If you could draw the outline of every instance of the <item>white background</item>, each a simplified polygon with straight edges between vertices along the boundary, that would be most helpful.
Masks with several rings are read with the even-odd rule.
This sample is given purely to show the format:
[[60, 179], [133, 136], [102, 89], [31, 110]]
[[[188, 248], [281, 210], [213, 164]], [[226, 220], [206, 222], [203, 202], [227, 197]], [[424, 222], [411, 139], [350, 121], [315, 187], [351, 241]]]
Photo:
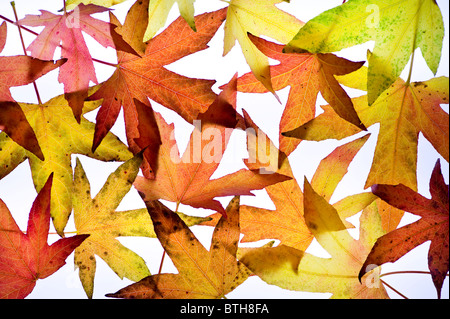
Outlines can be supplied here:
[[[240, 76], [250, 71], [237, 44], [226, 57], [222, 57], [223, 43], [223, 25], [211, 41], [209, 49], [184, 58], [167, 67], [171, 70], [187, 76], [217, 80], [214, 91], [219, 94], [218, 87], [228, 82], [237, 71]], [[0, 197], [8, 206], [20, 228], [25, 232], [29, 211], [36, 196], [27, 160], [0, 181]], [[278, 125], [290, 88], [286, 89], [277, 92], [282, 102], [281, 106], [271, 94], [238, 94], [238, 110], [244, 108], [260, 128], [265, 131], [275, 143], [278, 139]], [[39, 280], [34, 290], [27, 298], [86, 298], [78, 277], [78, 271], [74, 270], [73, 253], [67, 260], [67, 264], [46, 280]], [[379, 125], [373, 125], [369, 130], [372, 134], [369, 140], [351, 164], [349, 172], [339, 185], [330, 202], [335, 202], [344, 197], [364, 191], [364, 183], [370, 168]], [[355, 139], [361, 134], [341, 141], [302, 142], [289, 158], [297, 180], [302, 181], [304, 176], [311, 179], [321, 159], [328, 155], [335, 147]], [[253, 276], [229, 294], [226, 298], [328, 298], [331, 294], [323, 294], [288, 291], [265, 283]], [[410, 298], [436, 298], [436, 291], [429, 275], [402, 275], [383, 276], [383, 279]], [[162, 253], [162, 249], [157, 239], [141, 238], [119, 238], [121, 242], [144, 258], [152, 274], [158, 273]], [[428, 183], [433, 168], [439, 156], [428, 141], [420, 134], [418, 160], [418, 192], [429, 198]], [[305, 22], [323, 11], [341, 4], [341, 0], [312, 1], [304, 0], [292, 0], [291, 3], [283, 3], [277, 6]], [[246, 157], [244, 133], [236, 132], [233, 137], [220, 166], [213, 179], [245, 167], [241, 159]], [[132, 282], [118, 278], [101, 259], [97, 257], [97, 269], [95, 281], [94, 298], [103, 298], [106, 293], [114, 292]], [[427, 256], [429, 245], [428, 241], [412, 251], [395, 263], [384, 265], [382, 273], [393, 271], [414, 270], [428, 271]], [[101, 188], [107, 177], [121, 163], [104, 163], [83, 156], [73, 155], [71, 160], [80, 157], [91, 184], [92, 196]], [[20, 20], [27, 14], [39, 14], [40, 8], [56, 14], [62, 7], [63, 1], [47, 0], [36, 1], [28, 0], [16, 0], [16, 6]], [[168, 123], [174, 122], [180, 150], [184, 149], [187, 144], [192, 127], [173, 112], [153, 102], [154, 109], [162, 114]], [[57, 82], [58, 71], [53, 71], [36, 81], [43, 102], [63, 92], [63, 86]], [[437, 1], [444, 17], [446, 31], [440, 67], [436, 76], [448, 75], [448, 37], [449, 5], [447, 1]], [[6, 46], [1, 55], [6, 56], [23, 54], [16, 26], [8, 24], [8, 34]], [[85, 37], [93, 58], [116, 63], [115, 50], [103, 48], [86, 34]], [[255, 197], [243, 196], [240, 203], [271, 209], [275, 208], [265, 191], [254, 191]], [[416, 54], [412, 80], [421, 81], [431, 79], [434, 75], [426, 66], [421, 54]], [[338, 52], [339, 55], [355, 61], [366, 60], [366, 51], [373, 48], [373, 42]], [[14, 98], [20, 102], [38, 103], [32, 85], [10, 89]], [[132, 188], [117, 210], [125, 210], [145, 207], [137, 192]], [[212, 11], [227, 6], [225, 2], [217, 0], [197, 0], [195, 4], [196, 14]], [[191, 228], [208, 249], [212, 228], [195, 226]], [[105, 81], [114, 72], [114, 68], [95, 62], [99, 82]], [[114, 7], [114, 14], [123, 22], [127, 11], [134, 2], [130, 0]], [[0, 0], [0, 14], [14, 20], [14, 16], [9, 1]], [[112, 131], [126, 142], [122, 113], [121, 113]], [[180, 205], [180, 211], [193, 215], [206, 216], [212, 212]], [[330, 256], [314, 241], [307, 251], [323, 257]], [[163, 272], [177, 272], [167, 257], [164, 263]], [[401, 226], [417, 220], [416, 216], [406, 213]], [[448, 184], [448, 162], [441, 160], [445, 179]], [[442, 292], [442, 298], [449, 298], [448, 276]], [[29, 45], [35, 36], [24, 31], [25, 45]], [[178, 17], [178, 8], [174, 5], [168, 23]], [[72, 216], [65, 231], [75, 231]], [[108, 14], [102, 13], [94, 16], [108, 21]], [[86, 115], [89, 120], [95, 121], [95, 112]], [[349, 220], [357, 226], [359, 214]], [[49, 235], [49, 242], [57, 240], [59, 236]], [[358, 238], [358, 230], [350, 230], [353, 237]], [[402, 76], [405, 80], [409, 70], [408, 64]], [[221, 198], [221, 202], [226, 206], [230, 198]], [[391, 298], [401, 298], [388, 289]], [[326, 103], [319, 95], [318, 106]], [[361, 92], [352, 91], [350, 96], [359, 96]], [[173, 203], [163, 202], [174, 210]], [[59, 58], [60, 51], [56, 51], [55, 59]], [[444, 110], [448, 113], [448, 105], [443, 105]], [[38, 32], [43, 28], [33, 28]]]

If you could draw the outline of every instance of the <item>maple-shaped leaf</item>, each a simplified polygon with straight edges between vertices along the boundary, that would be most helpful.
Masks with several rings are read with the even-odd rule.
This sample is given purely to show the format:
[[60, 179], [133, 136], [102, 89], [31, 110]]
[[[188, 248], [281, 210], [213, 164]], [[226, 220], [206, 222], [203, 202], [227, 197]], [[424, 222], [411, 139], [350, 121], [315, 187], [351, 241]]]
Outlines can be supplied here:
[[264, 86], [269, 91], [274, 93], [274, 89], [271, 82], [271, 77], [268, 58], [253, 44], [247, 34], [251, 34], [255, 36], [267, 36], [284, 44], [288, 43], [304, 24], [304, 23], [293, 16], [277, 8], [275, 5], [284, 1], [282, 0], [262, 0], [258, 1], [244, 0], [229, 0], [228, 3], [227, 17], [225, 25], [224, 44], [224, 57], [234, 47], [237, 39], [245, 58], [251, 70], [255, 76]]
[[[5, 176], [26, 159], [29, 161], [34, 184], [37, 192], [43, 187], [49, 175], [54, 171], [54, 184], [52, 188], [51, 207], [51, 214], [56, 231], [62, 235], [65, 226], [72, 209], [72, 196], [73, 174], [71, 164], [71, 154], [82, 154], [98, 160], [107, 161], [125, 161], [132, 157], [126, 146], [113, 134], [109, 133], [104, 142], [94, 154], [91, 150], [95, 124], [82, 117], [79, 125], [76, 121], [66, 99], [61, 95], [41, 104], [31, 104], [19, 103], [31, 126], [35, 132], [45, 158], [44, 162], [17, 144], [4, 133], [0, 133], [0, 178]], [[83, 111], [88, 112], [99, 106], [100, 101], [85, 102]]]
[[444, 32], [444, 26], [441, 12], [435, 0], [417, 0], [411, 1], [399, 0], [350, 0], [342, 5], [324, 12], [309, 21], [298, 33], [286, 47], [286, 51], [299, 51], [306, 50], [313, 53], [333, 52], [373, 40], [375, 44], [373, 55], [369, 58], [368, 79], [368, 101], [371, 106], [378, 97], [396, 81], [415, 50], [419, 47], [430, 69], [436, 74], [440, 61]]
[[[96, 130], [93, 146], [94, 151], [115, 122], [122, 106], [124, 111], [125, 124], [128, 144], [134, 154], [142, 149], [136, 145], [134, 139], [139, 138], [136, 107], [134, 103], [134, 98], [147, 105], [149, 98], [175, 111], [186, 120], [191, 123], [196, 119], [198, 114], [205, 111], [214, 100], [217, 95], [210, 89], [215, 81], [211, 80], [195, 79], [179, 75], [166, 69], [165, 66], [178, 60], [185, 56], [207, 48], [207, 44], [213, 36], [225, 18], [225, 9], [209, 13], [203, 14], [196, 17], [197, 32], [192, 31], [180, 17], [160, 34], [149, 41], [144, 55], [139, 57], [118, 50], [118, 61], [117, 69], [114, 73], [101, 87], [94, 95], [89, 97], [90, 100], [103, 99], [103, 103], [97, 115]], [[125, 26], [133, 25], [139, 15], [137, 14], [125, 21]], [[137, 2], [134, 6], [140, 11], [144, 5]], [[150, 127], [146, 129], [157, 129]]]
[[222, 298], [247, 279], [250, 273], [246, 267], [236, 259], [240, 232], [239, 227], [239, 197], [235, 197], [230, 202], [227, 208], [227, 217], [222, 217], [214, 230], [209, 251], [204, 247], [181, 219], [173, 212], [158, 201], [145, 202], [152, 219], [156, 234], [166, 252], [170, 257], [179, 272], [178, 274], [160, 274], [147, 277], [136, 283], [122, 289], [115, 293], [105, 295], [109, 297], [122, 298], [158, 299], [217, 299]]
[[[442, 109], [441, 104], [448, 104], [449, 98], [449, 77], [437, 77], [427, 81], [407, 83], [400, 78], [379, 97], [372, 106], [368, 106], [367, 95], [352, 99], [355, 109], [366, 128], [380, 122], [379, 134], [372, 165], [365, 188], [375, 184], [388, 184], [393, 185], [402, 184], [417, 191], [417, 180], [416, 176], [419, 133], [422, 133], [444, 159], [449, 160], [449, 115]], [[353, 134], [346, 124], [338, 123], [338, 117], [329, 107], [326, 112], [298, 129], [282, 134], [286, 136], [309, 138], [316, 141], [334, 138], [349, 136]], [[349, 79], [357, 80], [351, 73]], [[336, 134], [337, 130], [342, 129], [342, 134]], [[303, 134], [301, 130], [310, 131]], [[359, 83], [359, 89], [364, 87]], [[348, 85], [351, 81], [346, 81]]]
[[[270, 58], [278, 60], [280, 64], [270, 67], [271, 78], [274, 91], [281, 90], [290, 85], [290, 90], [288, 100], [280, 122], [280, 150], [288, 155], [296, 148], [300, 140], [282, 136], [281, 133], [292, 130], [304, 124], [314, 118], [316, 113], [316, 102], [319, 92], [338, 115], [360, 129], [366, 130], [354, 109], [351, 99], [333, 76], [346, 74], [357, 71], [365, 62], [352, 62], [346, 59], [338, 57], [332, 54], [290, 53], [283, 53], [283, 46], [254, 36], [249, 35], [250, 39], [260, 51]], [[248, 73], [238, 79], [238, 91], [249, 93], [267, 93], [267, 89], [260, 83], [252, 73]]]
[[148, 15], [148, 25], [145, 32], [143, 41], [147, 41], [154, 37], [158, 30], [162, 28], [165, 24], [170, 11], [174, 4], [177, 3], [179, 10], [181, 15], [191, 28], [193, 31], [197, 31], [194, 16], [194, 4], [195, 0], [151, 0], [149, 4]]
[[20, 230], [10, 212], [2, 200], [0, 200], [0, 298], [5, 299], [22, 299], [31, 293], [35, 286], [38, 279], [43, 279], [51, 275], [64, 265], [66, 259], [73, 251], [78, 246], [89, 236], [87, 235], [78, 235], [67, 238], [63, 238], [50, 245], [47, 243], [50, 221], [50, 201], [53, 176], [51, 175], [38, 195], [35, 200], [30, 211], [26, 234]]
[[272, 184], [286, 180], [291, 178], [280, 174], [261, 174], [245, 169], [211, 180], [210, 178], [218, 167], [224, 153], [233, 129], [237, 123], [235, 107], [236, 99], [236, 75], [220, 94], [214, 103], [209, 107], [208, 111], [199, 115], [186, 150], [181, 157], [174, 136], [174, 125], [168, 125], [159, 114], [155, 112], [155, 117], [161, 136], [162, 143], [159, 150], [158, 159], [158, 169], [153, 180], [138, 176], [134, 184], [135, 188], [143, 195], [146, 201], [164, 199], [178, 204], [182, 203], [193, 207], [211, 209], [221, 213], [226, 213], [220, 202], [213, 198], [234, 195], [251, 195], [250, 190], [261, 189]]
[[[281, 244], [305, 251], [314, 237], [305, 223], [304, 214], [303, 193], [295, 178], [291, 168], [289, 160], [283, 153], [278, 151], [262, 130], [259, 129], [244, 110], [244, 115], [247, 127], [246, 131], [248, 138], [247, 146], [250, 157], [245, 162], [248, 168], [254, 170], [264, 168], [271, 161], [281, 165], [276, 169], [277, 173], [291, 177], [293, 179], [265, 187], [267, 193], [275, 206], [275, 210], [266, 209], [244, 205], [240, 209], [240, 224], [243, 235], [242, 242], [251, 242], [266, 239], [278, 239]], [[318, 192], [325, 200], [329, 201], [339, 183], [346, 173], [348, 167], [355, 156], [367, 140], [368, 136], [361, 138], [338, 147], [329, 155], [321, 161], [313, 178], [312, 185], [317, 188]], [[370, 193], [363, 193], [349, 196], [337, 202], [334, 205], [342, 219], [353, 215], [360, 211], [372, 202], [376, 197]], [[210, 216], [213, 220], [201, 224], [214, 226], [221, 214], [215, 214]], [[354, 227], [350, 223], [346, 223], [346, 227]], [[272, 159], [264, 158], [273, 155]], [[265, 148], [270, 148], [267, 152]]]
[[[125, 277], [133, 281], [137, 281], [151, 274], [150, 273], [143, 259], [135, 253], [121, 244], [116, 238], [120, 236], [135, 236], [156, 238], [152, 222], [146, 208], [123, 211], [116, 211], [122, 199], [129, 191], [138, 173], [142, 158], [142, 154], [140, 153], [120, 166], [111, 174], [98, 194], [92, 199], [90, 193], [90, 185], [81, 163], [77, 158], [74, 176], [74, 192], [73, 201], [75, 226], [78, 234], [90, 234], [89, 238], [75, 250], [75, 264], [79, 269], [79, 276], [88, 297], [92, 298], [94, 287], [94, 280], [96, 269], [95, 254], [103, 259], [108, 265], [121, 279]], [[205, 218], [193, 217], [178, 213], [189, 227], [206, 220]]]
[[61, 44], [61, 56], [67, 58], [67, 62], [61, 66], [58, 79], [60, 83], [64, 83], [64, 91], [74, 115], [78, 122], [80, 122], [83, 104], [88, 95], [88, 90], [90, 81], [98, 84], [94, 66], [90, 53], [83, 36], [82, 31], [88, 34], [104, 47], [115, 47], [115, 43], [111, 34], [111, 24], [107, 22], [91, 17], [92, 14], [103, 12], [109, 10], [100, 6], [80, 4], [75, 10], [60, 15], [56, 15], [48, 11], [42, 10], [40, 15], [27, 15], [19, 21], [19, 24], [36, 27], [41, 26], [45, 27], [27, 48], [33, 57], [45, 60], [49, 60], [53, 59], [55, 51]]
[[[19, 105], [14, 100], [9, 91], [10, 87], [25, 85], [31, 83], [45, 74], [61, 66], [66, 61], [62, 59], [55, 62], [51, 61], [45, 61], [26, 56], [10, 56], [6, 57], [0, 57], [0, 129], [9, 135], [14, 141], [34, 154], [43, 161], [43, 155], [33, 130], [27, 121], [25, 116]], [[0, 25], [0, 53], [6, 42], [7, 28], [6, 21]]]
[[431, 200], [417, 193], [413, 190], [403, 185], [376, 185], [372, 186], [373, 193], [394, 207], [422, 217], [417, 221], [392, 231], [379, 238], [374, 245], [361, 269], [359, 276], [361, 277], [365, 274], [367, 265], [372, 264], [381, 265], [387, 262], [394, 262], [419, 245], [427, 241], [431, 241], [428, 256], [428, 264], [435, 287], [439, 298], [441, 297], [441, 291], [445, 277], [449, 271], [449, 186], [445, 184], [441, 171], [440, 161], [437, 161], [430, 180], [430, 186]]
[[358, 274], [371, 247], [378, 237], [384, 234], [381, 226], [381, 222], [376, 201], [365, 208], [360, 216], [360, 235], [357, 241], [349, 233], [336, 211], [323, 197], [316, 193], [305, 178], [304, 193], [304, 203], [306, 224], [321, 246], [330, 254], [332, 258], [323, 258], [283, 245], [272, 248], [258, 248], [246, 251], [240, 259], [252, 272], [269, 284], [273, 284], [285, 289], [311, 292], [332, 293], [331, 298], [340, 299], [367, 299], [371, 298], [380, 299], [388, 298], [387, 293], [378, 279], [380, 268], [372, 269], [363, 279], [361, 283], [358, 279]]

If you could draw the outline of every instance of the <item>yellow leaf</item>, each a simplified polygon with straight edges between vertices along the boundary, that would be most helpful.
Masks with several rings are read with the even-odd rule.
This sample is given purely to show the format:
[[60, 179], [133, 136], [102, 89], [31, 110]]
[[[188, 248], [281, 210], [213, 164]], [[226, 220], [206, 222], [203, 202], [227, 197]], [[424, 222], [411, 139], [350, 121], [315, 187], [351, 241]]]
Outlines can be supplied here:
[[355, 240], [348, 232], [339, 217], [335, 208], [313, 190], [310, 184], [305, 180], [304, 195], [305, 219], [309, 228], [321, 246], [330, 254], [332, 258], [323, 258], [283, 245], [272, 248], [258, 248], [246, 251], [240, 260], [254, 273], [269, 284], [273, 284], [285, 289], [311, 292], [332, 293], [332, 298], [346, 299], [389, 298], [379, 279], [379, 268], [375, 268], [359, 281], [358, 274], [373, 244], [377, 238], [384, 234], [381, 225], [381, 221], [378, 211], [377, 200], [364, 209], [360, 219], [360, 235], [359, 240]]
[[181, 15], [186, 21], [193, 30], [196, 31], [194, 16], [194, 0], [153, 0], [149, 2], [149, 6], [148, 13], [149, 13], [148, 24], [144, 37], [144, 41], [148, 41], [156, 34], [158, 30], [164, 27], [166, 21], [169, 13], [176, 1]]
[[[44, 155], [44, 162], [14, 142], [4, 133], [0, 133], [0, 176], [5, 176], [24, 160], [28, 158], [31, 169], [33, 181], [37, 192], [43, 187], [49, 176], [53, 171], [54, 175], [51, 199], [51, 214], [56, 231], [62, 235], [72, 209], [72, 194], [73, 176], [71, 164], [71, 154], [82, 154], [98, 160], [107, 161], [124, 161], [129, 159], [132, 155], [128, 150], [127, 146], [111, 133], [107, 135], [95, 153], [91, 151], [95, 125], [82, 117], [80, 124], [77, 123], [64, 95], [60, 95], [41, 105], [19, 103], [28, 121], [35, 132], [38, 141]], [[100, 105], [100, 101], [84, 102], [83, 112], [91, 111]]]
[[236, 40], [238, 41], [246, 60], [255, 76], [270, 92], [274, 93], [271, 82], [268, 59], [264, 54], [260, 52], [248, 37], [247, 33], [257, 36], [267, 36], [284, 44], [289, 42], [303, 25], [303, 22], [291, 15], [277, 8], [275, 5], [283, 1], [281, 0], [262, 0], [258, 1], [242, 0], [225, 1], [229, 4], [225, 26], [224, 49], [224, 56], [234, 47]]

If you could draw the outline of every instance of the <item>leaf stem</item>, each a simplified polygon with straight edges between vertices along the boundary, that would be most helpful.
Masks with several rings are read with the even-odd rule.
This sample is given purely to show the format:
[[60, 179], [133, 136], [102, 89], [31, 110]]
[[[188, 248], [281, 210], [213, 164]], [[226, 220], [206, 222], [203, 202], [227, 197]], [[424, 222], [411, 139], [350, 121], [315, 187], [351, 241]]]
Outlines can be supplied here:
[[160, 264], [159, 270], [158, 271], [158, 275], [161, 274], [164, 261], [166, 255], [166, 251], [164, 249], [162, 257]]
[[402, 297], [405, 299], [410, 299], [407, 297], [396, 289], [384, 281], [380, 279], [381, 282], [386, 286]]
[[406, 83], [406, 85], [409, 85], [411, 80], [413, 67], [415, 54], [415, 50], [413, 50], [412, 57], [411, 56], [411, 61], [410, 68], [408, 76]]
[[[384, 276], [399, 274], [427, 274], [431, 275], [431, 273], [426, 271], [393, 271], [395, 272], [391, 272], [385, 273], [380, 275], [380, 278]], [[449, 275], [450, 274], [445, 275], [448, 277]]]
[[[12, 7], [14, 14], [19, 33], [20, 38], [23, 50], [25, 56], [28, 56], [27, 53], [23, 38], [22, 31], [20, 25], [18, 21], [19, 21], [17, 13], [15, 6], [15, 2], [14, 1], [10, 2], [10, 3]], [[33, 81], [32, 83], [34, 87], [35, 92], [37, 97], [38, 103], [39, 104], [41, 105], [42, 103], [39, 92], [37, 86], [36, 81]]]

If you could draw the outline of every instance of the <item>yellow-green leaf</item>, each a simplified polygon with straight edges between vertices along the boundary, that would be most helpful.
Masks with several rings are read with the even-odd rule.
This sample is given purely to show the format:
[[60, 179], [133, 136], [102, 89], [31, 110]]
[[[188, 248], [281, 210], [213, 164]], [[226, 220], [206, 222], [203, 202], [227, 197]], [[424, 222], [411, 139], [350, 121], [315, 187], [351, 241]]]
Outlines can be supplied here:
[[373, 55], [369, 58], [368, 81], [368, 99], [370, 106], [390, 85], [395, 82], [416, 49], [420, 48], [424, 58], [431, 70], [436, 73], [440, 61], [444, 31], [444, 26], [441, 12], [435, 0], [350, 0], [342, 5], [324, 12], [311, 20], [302, 28], [286, 48], [287, 51], [329, 52], [333, 52], [373, 40], [375, 44]]
[[101, 6], [105, 7], [109, 7], [123, 2], [127, 0], [67, 0], [65, 1], [67, 10], [71, 10], [81, 3], [86, 4], [84, 5], [92, 4]]
[[[98, 194], [92, 200], [90, 192], [90, 185], [84, 170], [78, 158], [74, 176], [74, 197], [73, 201], [75, 226], [78, 234], [89, 234], [89, 241], [86, 241], [75, 250], [75, 265], [80, 269], [79, 274], [84, 289], [88, 297], [92, 298], [94, 287], [94, 280], [96, 268], [95, 254], [103, 259], [108, 265], [121, 279], [125, 277], [133, 281], [137, 281], [150, 275], [149, 271], [144, 260], [135, 253], [120, 243], [116, 238], [122, 236], [134, 236], [156, 238], [152, 222], [146, 208], [124, 211], [115, 211], [123, 198], [130, 190], [131, 186], [137, 175], [142, 161], [142, 156], [138, 154], [120, 166], [111, 174]], [[205, 218], [193, 217], [178, 213], [182, 220], [189, 226], [197, 224], [206, 220]]]
[[144, 37], [144, 41], [148, 41], [156, 34], [158, 30], [162, 28], [165, 24], [169, 13], [174, 4], [177, 3], [181, 15], [195, 32], [196, 30], [194, 16], [194, 0], [152, 0], [149, 2], [149, 6], [148, 13], [149, 13], [148, 24]]

